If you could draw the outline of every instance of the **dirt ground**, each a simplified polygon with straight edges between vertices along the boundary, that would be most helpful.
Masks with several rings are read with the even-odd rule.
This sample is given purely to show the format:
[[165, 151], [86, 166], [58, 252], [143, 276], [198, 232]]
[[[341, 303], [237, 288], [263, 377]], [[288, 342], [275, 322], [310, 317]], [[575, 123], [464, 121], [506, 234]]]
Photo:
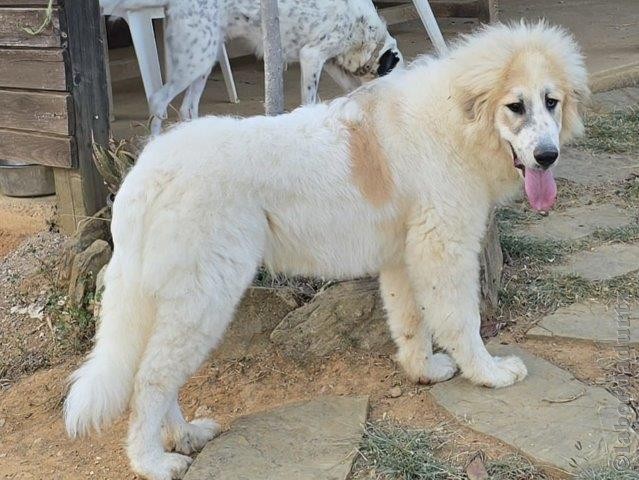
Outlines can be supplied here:
[[55, 208], [54, 197], [48, 197], [32, 199], [14, 199], [0, 195], [0, 259], [8, 253], [14, 250], [26, 237], [39, 231], [47, 229], [53, 221]]
[[[314, 398], [320, 394], [370, 395], [371, 420], [390, 420], [417, 428], [444, 431], [451, 440], [443, 452], [454, 461], [463, 464], [478, 450], [484, 451], [489, 458], [498, 458], [516, 451], [493, 438], [478, 433], [460, 424], [433, 401], [428, 387], [411, 384], [388, 355], [350, 351], [324, 359], [301, 364], [284, 357], [276, 350], [269, 348], [242, 360], [209, 360], [181, 391], [181, 403], [187, 416], [212, 416], [226, 428], [239, 416], [268, 409], [290, 402]], [[55, 348], [56, 340], [46, 325], [46, 319], [31, 318], [27, 315], [7, 315], [7, 303], [0, 305], [0, 327], [4, 340], [0, 342], [3, 357], [10, 355], [25, 362], [22, 373], [13, 371], [0, 388], [0, 472], [5, 479], [77, 479], [90, 477], [98, 479], [136, 478], [129, 470], [123, 445], [127, 423], [123, 418], [101, 435], [90, 439], [70, 440], [64, 434], [61, 409], [66, 387], [66, 378], [81, 360], [81, 355]], [[54, 233], [39, 233], [3, 259], [3, 298], [23, 299], [23, 303], [35, 302], [51, 293], [44, 280], [52, 275], [23, 260], [36, 250], [51, 256], [59, 255], [64, 238]], [[615, 356], [611, 348], [551, 341], [526, 341], [527, 349], [571, 371], [583, 381], [599, 385], [605, 377], [608, 360]], [[9, 337], [22, 339], [23, 349], [33, 359], [44, 358], [43, 362], [30, 364], [19, 356], [7, 341]], [[18, 279], [6, 277], [8, 261], [25, 275]], [[400, 385], [402, 396], [391, 399], [389, 390]], [[513, 342], [515, 336], [505, 331], [502, 341]]]

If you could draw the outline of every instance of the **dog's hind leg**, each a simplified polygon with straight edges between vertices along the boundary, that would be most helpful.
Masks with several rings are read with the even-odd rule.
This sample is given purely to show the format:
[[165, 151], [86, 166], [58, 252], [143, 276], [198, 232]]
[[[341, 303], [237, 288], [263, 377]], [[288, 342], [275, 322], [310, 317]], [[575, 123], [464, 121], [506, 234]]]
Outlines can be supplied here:
[[475, 232], [465, 232], [464, 227], [452, 226], [453, 232], [447, 236], [447, 225], [439, 219], [436, 227], [420, 223], [410, 230], [407, 238], [406, 261], [418, 308], [423, 315], [435, 341], [451, 355], [459, 366], [463, 376], [475, 383], [491, 387], [504, 387], [523, 379], [527, 373], [525, 365], [518, 357], [493, 357], [487, 350], [480, 335], [479, 290], [479, 258], [480, 242]]
[[431, 335], [422, 316], [417, 307], [413, 290], [404, 264], [382, 269], [380, 276], [380, 288], [388, 318], [388, 322], [392, 337], [397, 345], [398, 351], [396, 358], [412, 381], [428, 384], [448, 380], [454, 375], [457, 369], [455, 363], [450, 356], [444, 353], [433, 354]]
[[180, 109], [180, 116], [182, 120], [191, 120], [199, 117], [199, 104], [209, 76], [213, 67], [206, 73], [198, 77], [187, 89]]
[[198, 418], [188, 422], [185, 420], [181, 411], [177, 397], [173, 401], [168, 413], [165, 416], [162, 428], [162, 433], [164, 448], [168, 451], [175, 451], [183, 454], [188, 455], [203, 448], [206, 443], [217, 435], [220, 431], [220, 426], [214, 420], [205, 418]]
[[175, 409], [178, 390], [203, 362], [210, 351], [219, 341], [232, 318], [235, 308], [252, 279], [262, 256], [264, 235], [260, 230], [259, 218], [237, 219], [238, 215], [232, 215], [237, 224], [226, 224], [224, 239], [212, 233], [210, 241], [201, 246], [193, 245], [182, 246], [178, 269], [156, 295], [156, 311], [154, 327], [137, 371], [132, 399], [127, 451], [133, 471], [150, 480], [168, 480], [182, 477], [192, 459], [179, 453], [166, 453], [162, 441], [162, 429], [164, 421], [165, 437], [172, 439], [174, 448], [183, 451], [199, 447], [216, 433], [213, 422], [199, 421], [185, 429]]

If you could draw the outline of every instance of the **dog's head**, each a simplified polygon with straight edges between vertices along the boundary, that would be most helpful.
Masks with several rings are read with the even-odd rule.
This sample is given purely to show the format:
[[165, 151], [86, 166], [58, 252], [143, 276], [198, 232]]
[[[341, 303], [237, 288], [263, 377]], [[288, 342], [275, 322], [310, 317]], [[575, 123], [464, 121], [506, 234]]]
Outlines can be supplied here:
[[399, 65], [399, 66], [403, 66], [404, 63], [402, 54], [397, 47], [396, 40], [389, 35], [384, 45], [381, 50], [382, 51], [381, 55], [377, 58], [377, 63], [372, 66], [378, 77], [386, 75]]
[[556, 198], [556, 188], [552, 168], [559, 158], [562, 144], [583, 132], [583, 126], [577, 106], [588, 95], [587, 78], [582, 55], [572, 37], [561, 29], [543, 24], [528, 25], [522, 24], [514, 26], [501, 26], [488, 27], [474, 39], [467, 39], [460, 52], [460, 57], [468, 57], [471, 52], [476, 60], [468, 59], [466, 71], [460, 75], [459, 83], [462, 105], [472, 129], [500, 152], [496, 157], [510, 169], [517, 169], [524, 180], [525, 190], [530, 204], [535, 210], [546, 211], [552, 207]]
[[389, 34], [384, 23], [379, 19], [379, 25], [362, 25], [361, 34], [362, 42], [356, 47], [334, 58], [340, 67], [363, 83], [388, 74], [395, 69], [404, 65], [403, 57], [397, 46], [396, 39]]

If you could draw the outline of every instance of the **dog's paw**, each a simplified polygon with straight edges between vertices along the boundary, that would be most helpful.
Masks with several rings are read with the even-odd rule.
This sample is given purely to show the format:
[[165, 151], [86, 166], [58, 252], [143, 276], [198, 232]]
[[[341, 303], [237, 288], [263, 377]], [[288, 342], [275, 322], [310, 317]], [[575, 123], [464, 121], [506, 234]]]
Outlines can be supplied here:
[[491, 388], [500, 388], [509, 386], [524, 379], [527, 375], [527, 369], [521, 358], [514, 356], [506, 357], [493, 357], [493, 362], [481, 370], [480, 374], [470, 378], [473, 382]]
[[186, 473], [192, 461], [191, 457], [176, 453], [165, 453], [159, 456], [139, 461], [132, 460], [132, 470], [140, 476], [148, 480], [171, 480], [182, 479]]
[[183, 423], [163, 431], [163, 440], [164, 446], [168, 451], [175, 451], [187, 455], [200, 450], [211, 440], [218, 435], [221, 429], [219, 425], [214, 420], [205, 418], [199, 418], [187, 423]]
[[457, 366], [454, 360], [446, 353], [436, 353], [428, 359], [422, 359], [412, 364], [404, 364], [404, 368], [411, 381], [423, 384], [433, 384], [448, 380], [454, 376], [457, 371]]

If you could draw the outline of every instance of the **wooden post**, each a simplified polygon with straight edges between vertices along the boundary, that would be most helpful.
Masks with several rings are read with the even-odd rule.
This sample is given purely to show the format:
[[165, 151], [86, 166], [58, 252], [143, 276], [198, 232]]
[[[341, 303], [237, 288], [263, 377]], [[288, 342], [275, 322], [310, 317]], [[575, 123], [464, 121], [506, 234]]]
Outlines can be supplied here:
[[71, 94], [73, 119], [75, 125], [74, 146], [75, 151], [73, 169], [67, 170], [55, 169], [55, 177], [60, 226], [67, 233], [74, 233], [78, 221], [84, 217], [93, 214], [105, 204], [107, 192], [102, 179], [94, 165], [92, 157], [92, 141], [106, 145], [109, 134], [109, 109], [107, 76], [103, 42], [107, 40], [101, 35], [101, 16], [98, 0], [60, 0], [61, 13], [60, 18], [68, 90]]
[[486, 232], [482, 244], [482, 249], [480, 253], [480, 307], [483, 327], [491, 324], [498, 312], [498, 296], [501, 285], [501, 279], [503, 267], [503, 256], [500, 241], [499, 232], [494, 211], [489, 218]]
[[478, 17], [480, 22], [487, 23], [496, 22], [498, 19], [498, 0], [479, 0], [479, 13]]
[[280, 33], [278, 6], [277, 0], [261, 0], [261, 23], [264, 51], [265, 95], [265, 110], [267, 115], [277, 115], [283, 113], [284, 109], [283, 66], [283, 60]]

